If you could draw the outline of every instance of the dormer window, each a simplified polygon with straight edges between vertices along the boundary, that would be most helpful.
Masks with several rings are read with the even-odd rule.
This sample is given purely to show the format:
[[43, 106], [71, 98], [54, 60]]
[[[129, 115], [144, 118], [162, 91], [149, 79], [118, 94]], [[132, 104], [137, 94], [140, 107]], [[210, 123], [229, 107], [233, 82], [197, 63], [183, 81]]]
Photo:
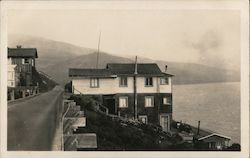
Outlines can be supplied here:
[[123, 87], [127, 87], [127, 77], [120, 77], [120, 86]]
[[90, 81], [90, 87], [93, 88], [98, 88], [99, 86], [99, 79], [97, 78], [91, 78]]
[[151, 77], [146, 77], [145, 80], [145, 86], [148, 87], [152, 87], [153, 85], [153, 78]]
[[169, 78], [167, 77], [162, 77], [160, 80], [160, 84], [163, 85], [168, 85], [169, 83]]

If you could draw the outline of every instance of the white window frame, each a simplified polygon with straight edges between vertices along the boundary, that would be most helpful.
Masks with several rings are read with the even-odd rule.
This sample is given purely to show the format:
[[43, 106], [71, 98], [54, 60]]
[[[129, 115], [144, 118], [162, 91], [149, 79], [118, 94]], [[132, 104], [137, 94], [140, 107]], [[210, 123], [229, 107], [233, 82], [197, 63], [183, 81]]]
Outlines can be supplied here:
[[[126, 76], [121, 76], [119, 80], [119, 86], [122, 87], [127, 87], [128, 85], [128, 77]], [[125, 81], [126, 81], [126, 82], [125, 83]]]
[[[153, 82], [153, 77], [145, 77], [145, 87], [153, 87], [154, 83]], [[152, 84], [153, 85], [149, 84], [150, 83], [149, 80], [152, 79]]]
[[[163, 127], [166, 123], [167, 127], [164, 129], [162, 130], [167, 132], [170, 131], [171, 117], [169, 114], [160, 114], [159, 117], [160, 121], [160, 125], [163, 129]], [[167, 118], [167, 123], [163, 122], [162, 123], [163, 119], [163, 118]]]
[[99, 88], [99, 78], [90, 78], [90, 88]]
[[[119, 108], [127, 108], [128, 106], [128, 97], [126, 96], [121, 96], [123, 97], [119, 97]], [[125, 101], [125, 102], [124, 103], [124, 101]]]
[[171, 105], [171, 101], [169, 97], [163, 97], [163, 105]]
[[[154, 107], [154, 96], [145, 96], [145, 101], [144, 99], [145, 103], [145, 107]], [[149, 99], [150, 99], [150, 100], [149, 101]]]
[[[147, 115], [139, 115], [138, 117], [141, 122], [147, 124], [148, 124], [148, 119]], [[142, 121], [143, 118], [145, 118], [145, 122]]]
[[24, 59], [24, 64], [29, 64], [29, 59], [27, 58]]
[[160, 80], [160, 84], [163, 85], [169, 85], [169, 77], [161, 77]]

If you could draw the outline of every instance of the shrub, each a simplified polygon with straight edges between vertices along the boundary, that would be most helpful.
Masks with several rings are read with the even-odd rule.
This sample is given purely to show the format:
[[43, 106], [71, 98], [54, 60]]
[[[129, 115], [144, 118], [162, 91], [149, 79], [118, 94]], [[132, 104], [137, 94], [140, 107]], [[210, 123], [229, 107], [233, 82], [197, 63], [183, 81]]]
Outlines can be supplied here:
[[237, 143], [233, 143], [230, 147], [227, 148], [227, 150], [238, 151], [242, 150], [241, 149], [241, 145]]

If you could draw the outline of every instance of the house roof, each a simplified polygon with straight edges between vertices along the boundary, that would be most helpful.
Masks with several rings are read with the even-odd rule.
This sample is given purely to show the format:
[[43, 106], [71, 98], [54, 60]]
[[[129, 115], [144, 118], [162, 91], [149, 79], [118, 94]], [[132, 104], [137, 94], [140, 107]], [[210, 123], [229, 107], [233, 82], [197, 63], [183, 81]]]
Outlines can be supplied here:
[[113, 75], [111, 71], [107, 69], [82, 69], [74, 68], [70, 68], [69, 71], [69, 76], [72, 77], [84, 76], [93, 77], [112, 77], [112, 75]]
[[231, 138], [224, 135], [222, 135], [217, 133], [213, 133], [206, 136], [202, 137], [201, 137], [197, 140], [204, 140], [214, 136], [220, 137], [226, 139], [231, 140]]
[[8, 57], [19, 58], [26, 58], [24, 57], [28, 58], [26, 57], [31, 58], [38, 58], [37, 49], [35, 48], [8, 48]]
[[[82, 69], [70, 68], [69, 71], [69, 76], [72, 77], [81, 77], [79, 76], [86, 77], [114, 77], [114, 75], [134, 75], [135, 68], [135, 64], [129, 64], [113, 63], [109, 63], [108, 65], [107, 63], [106, 69]], [[153, 63], [144, 63], [142, 64], [137, 64], [137, 74], [140, 75], [159, 76], [166, 76], [170, 77], [174, 75], [163, 73], [160, 69], [157, 64]]]
[[[160, 69], [157, 64], [153, 63], [139, 63], [141, 64], [137, 64], [137, 71], [138, 75], [145, 75], [160, 76], [167, 75], [172, 76], [172, 75], [165, 73], [163, 73]], [[113, 73], [119, 75], [129, 75], [134, 74], [135, 70], [135, 64], [127, 63], [110, 63], [108, 64], [107, 65], [107, 69], [108, 69]]]

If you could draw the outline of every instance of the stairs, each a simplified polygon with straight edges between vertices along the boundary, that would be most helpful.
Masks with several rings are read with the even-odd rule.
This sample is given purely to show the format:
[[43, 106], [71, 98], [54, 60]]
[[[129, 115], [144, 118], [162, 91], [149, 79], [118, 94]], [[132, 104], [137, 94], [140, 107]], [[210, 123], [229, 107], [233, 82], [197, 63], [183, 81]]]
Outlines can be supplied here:
[[69, 100], [65, 99], [63, 105], [63, 115], [62, 120], [63, 128], [62, 126], [63, 136], [62, 135], [63, 142], [63, 150], [66, 151], [74, 151], [86, 149], [93, 149], [97, 148], [97, 143], [96, 134], [94, 133], [86, 133], [74, 134], [74, 131], [81, 127], [81, 128], [86, 127], [86, 119], [84, 111], [81, 111], [80, 106], [76, 105], [76, 104], [73, 100]]

